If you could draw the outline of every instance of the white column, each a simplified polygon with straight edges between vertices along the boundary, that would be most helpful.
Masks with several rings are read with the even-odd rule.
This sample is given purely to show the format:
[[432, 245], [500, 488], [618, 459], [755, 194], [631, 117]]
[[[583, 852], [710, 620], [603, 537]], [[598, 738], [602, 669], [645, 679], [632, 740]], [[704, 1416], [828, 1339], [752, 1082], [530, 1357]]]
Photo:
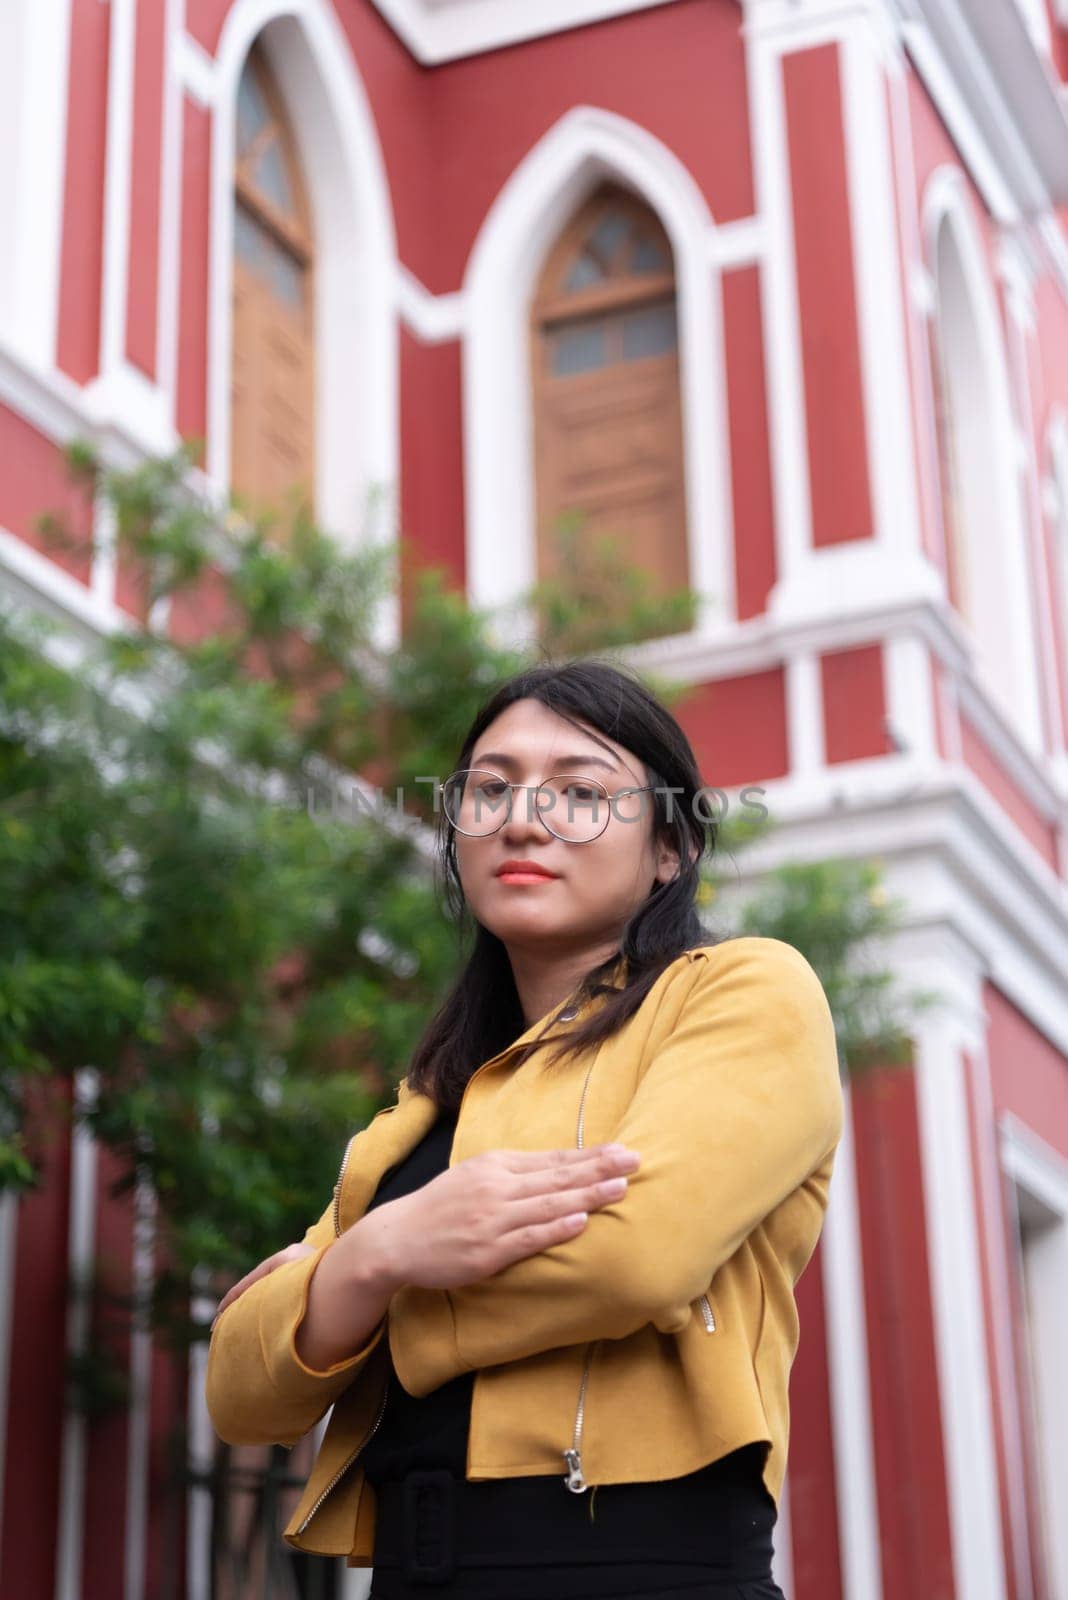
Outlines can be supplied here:
[[0, 150], [0, 226], [3, 230], [3, 246], [0, 250], [0, 338], [34, 368], [48, 372], [55, 364], [61, 265], [63, 204], [68, 126], [68, 77], [71, 19], [71, 0], [4, 0], [0, 7]]
[[168, 454], [177, 444], [163, 389], [125, 359], [130, 249], [132, 154], [137, 131], [134, 126], [137, 0], [111, 0], [111, 21], [109, 41], [107, 131], [104, 200], [103, 274], [101, 296], [100, 376], [86, 388], [85, 398], [92, 420], [102, 426], [114, 426], [147, 454]]
[[841, 43], [843, 117], [860, 350], [875, 540], [898, 561], [918, 558], [921, 542], [905, 321], [902, 250], [899, 242], [894, 185], [894, 159], [889, 126], [888, 85], [891, 75], [906, 70], [887, 20], [870, 14], [861, 25], [852, 27]]
[[145, 1584], [149, 1477], [150, 1413], [153, 1341], [143, 1316], [151, 1300], [154, 1272], [156, 1198], [151, 1186], [142, 1175], [136, 1183], [133, 1252], [132, 1291], [136, 1319], [131, 1332], [129, 1360], [130, 1402], [128, 1417], [128, 1446], [126, 1512], [125, 1600], [144, 1600]]
[[761, 279], [762, 311], [773, 497], [775, 508], [778, 586], [786, 586], [811, 549], [811, 522], [808, 450], [795, 259], [792, 196], [781, 58], [790, 45], [790, 27], [796, 27], [796, 18], [768, 0], [744, 0], [744, 28], [756, 209], [763, 221], [766, 253]]
[[1068, 1313], [1068, 1162], [1033, 1130], [1009, 1114], [1001, 1122], [1001, 1159], [1015, 1185], [1018, 1224], [1023, 1205], [1027, 1206], [1032, 1221], [1027, 1248], [1020, 1237], [1021, 1265], [1027, 1292], [1027, 1341], [1033, 1376], [1042, 1527], [1045, 1540], [1051, 1600], [1061, 1600], [1068, 1595], [1068, 1388], [1064, 1381], [1064, 1342]]
[[[1006, 1490], [1011, 1531], [1013, 1569], [1017, 1596], [1027, 1596], [1033, 1592], [1031, 1526], [1028, 1511], [1024, 1437], [1012, 1322], [1007, 1314], [993, 1318], [991, 1362], [1001, 1409]], [[988, 1243], [990, 1290], [996, 1304], [1007, 1309], [1012, 1305], [1011, 1273], [1016, 1269], [1007, 1249], [1001, 1165], [999, 1161], [998, 1134], [988, 1051], [984, 1047], [972, 1056], [973, 1071], [970, 1084], [978, 1133], [977, 1169], [980, 1185], [981, 1225]]]
[[[211, 1493], [209, 1487], [190, 1486], [187, 1497], [187, 1600], [208, 1600], [212, 1592], [211, 1561]], [[215, 1437], [206, 1407], [205, 1394], [208, 1348], [206, 1341], [197, 1341], [190, 1348], [187, 1427], [189, 1440], [188, 1463], [191, 1472], [208, 1473], [213, 1463]], [[203, 1291], [207, 1276], [199, 1269], [194, 1273], [190, 1315], [193, 1321], [207, 1326], [216, 1310], [216, 1301]]]
[[927, 767], [936, 757], [936, 735], [933, 673], [929, 647], [925, 639], [916, 634], [893, 634], [883, 642], [886, 685], [886, 714], [894, 740], [904, 753]]
[[822, 1263], [832, 1428], [838, 1509], [838, 1531], [842, 1571], [842, 1600], [881, 1600], [882, 1590], [878, 1504], [870, 1398], [870, 1372], [864, 1294], [864, 1267], [860, 1231], [850, 1086], [844, 1085], [844, 1121], [842, 1138], [836, 1155], [820, 1249]]
[[[87, 1290], [94, 1259], [96, 1225], [97, 1148], [90, 1132], [76, 1122], [71, 1135], [72, 1146], [69, 1215], [67, 1356], [81, 1355], [89, 1338], [91, 1306]], [[81, 1600], [84, 1593], [82, 1569], [87, 1432], [85, 1416], [70, 1410], [65, 1413], [62, 1439], [55, 1600]], [[97, 1095], [98, 1078], [95, 1069], [83, 1068], [75, 1076], [74, 1114], [91, 1107]]]
[[822, 690], [819, 657], [814, 651], [799, 651], [788, 658], [785, 667], [785, 685], [788, 755], [791, 777], [806, 777], [823, 769], [826, 762]]
[[369, 1594], [373, 1575], [373, 1569], [367, 1568], [350, 1568], [346, 1567], [343, 1574], [342, 1591], [343, 1600], [365, 1600]]
[[1006, 1600], [1006, 1582], [992, 1398], [993, 1377], [987, 1354], [983, 1291], [964, 1055], [980, 1049], [986, 1028], [981, 1006], [981, 972], [964, 948], [951, 943], [948, 931], [931, 928], [902, 936], [895, 971], [920, 988], [937, 990], [944, 1000], [915, 1026], [915, 1067], [930, 1280], [952, 1546], [957, 1592], [969, 1600]]

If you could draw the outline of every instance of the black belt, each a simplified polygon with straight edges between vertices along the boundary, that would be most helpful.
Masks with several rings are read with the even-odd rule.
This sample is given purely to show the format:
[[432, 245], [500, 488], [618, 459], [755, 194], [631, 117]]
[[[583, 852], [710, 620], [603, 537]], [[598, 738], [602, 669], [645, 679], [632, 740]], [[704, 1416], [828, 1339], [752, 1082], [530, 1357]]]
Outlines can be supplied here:
[[[429, 1584], [449, 1582], [460, 1566], [533, 1566], [547, 1561], [558, 1563], [662, 1558], [703, 1564], [737, 1583], [770, 1577], [775, 1507], [761, 1485], [720, 1484], [704, 1472], [665, 1482], [603, 1486], [590, 1519], [590, 1493], [576, 1496], [566, 1490], [563, 1475], [471, 1482], [444, 1468], [413, 1470], [400, 1479], [376, 1483], [375, 1567], [399, 1567], [406, 1581]], [[526, 1549], [517, 1544], [525, 1528], [531, 1537]]]

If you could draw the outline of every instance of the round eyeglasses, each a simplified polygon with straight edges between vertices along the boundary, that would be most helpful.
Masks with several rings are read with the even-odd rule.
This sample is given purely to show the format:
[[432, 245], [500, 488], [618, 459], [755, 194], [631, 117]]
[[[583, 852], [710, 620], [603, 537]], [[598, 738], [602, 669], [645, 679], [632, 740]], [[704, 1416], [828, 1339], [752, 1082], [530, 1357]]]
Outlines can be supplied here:
[[602, 782], [580, 775], [560, 774], [535, 785], [515, 784], [485, 769], [465, 769], [453, 774], [442, 784], [442, 806], [448, 822], [460, 832], [471, 837], [486, 837], [495, 833], [512, 814], [513, 790], [522, 789], [528, 791], [527, 820], [537, 817], [552, 835], [572, 843], [591, 842], [604, 831], [612, 814], [623, 821], [637, 822], [643, 814], [644, 802], [631, 798], [653, 790], [651, 785], [623, 789], [611, 796]]

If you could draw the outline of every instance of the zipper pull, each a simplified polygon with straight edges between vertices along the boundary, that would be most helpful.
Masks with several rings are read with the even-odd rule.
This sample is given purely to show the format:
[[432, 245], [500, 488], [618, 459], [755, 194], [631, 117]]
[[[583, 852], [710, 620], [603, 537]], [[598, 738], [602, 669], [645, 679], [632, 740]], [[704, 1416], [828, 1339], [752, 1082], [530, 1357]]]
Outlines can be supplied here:
[[569, 1449], [562, 1452], [569, 1469], [565, 1480], [566, 1486], [571, 1492], [578, 1493], [585, 1492], [589, 1486], [583, 1476], [581, 1465], [581, 1452], [576, 1449]]

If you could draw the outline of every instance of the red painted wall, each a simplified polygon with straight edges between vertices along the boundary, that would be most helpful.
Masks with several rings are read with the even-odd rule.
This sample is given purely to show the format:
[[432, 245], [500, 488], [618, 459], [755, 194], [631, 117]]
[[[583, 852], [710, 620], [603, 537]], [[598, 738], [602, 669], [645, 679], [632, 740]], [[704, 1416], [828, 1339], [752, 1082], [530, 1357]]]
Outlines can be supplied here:
[[788, 136], [810, 473], [813, 542], [817, 547], [871, 536], [873, 530], [853, 265], [851, 226], [841, 101], [839, 53], [836, 45], [824, 45], [785, 57], [783, 69]]
[[678, 155], [703, 193], [717, 222], [751, 215], [754, 209], [747, 96], [740, 9], [732, 0], [679, 0], [673, 5], [641, 12], [438, 67], [427, 81], [429, 208], [421, 218], [415, 210], [423, 198], [419, 188], [409, 186], [394, 153], [394, 119], [380, 121], [395, 200], [402, 259], [431, 290], [441, 292], [458, 288], [473, 240], [493, 199], [523, 157], [552, 125], [576, 105], [592, 105], [634, 120]]
[[673, 709], [691, 741], [706, 786], [729, 788], [785, 775], [788, 769], [784, 671], [780, 666], [768, 670], [704, 684], [688, 691]]
[[[406, 545], [401, 558], [404, 577], [403, 617], [406, 621], [411, 581], [416, 569], [427, 565], [444, 566], [452, 584], [463, 591], [466, 581], [461, 380], [461, 348], [459, 344], [424, 345], [402, 328], [400, 344], [401, 442], [401, 480], [400, 523]], [[508, 529], [500, 529], [501, 542], [508, 540]]]
[[207, 429], [207, 366], [210, 204], [211, 120], [208, 110], [186, 98], [183, 109], [183, 164], [179, 296], [179, 340], [176, 417], [178, 429], [184, 438], [205, 441]]
[[1068, 1058], [1055, 1048], [1030, 1019], [992, 983], [984, 985], [984, 1006], [990, 1019], [987, 1044], [996, 1115], [1008, 1110], [1068, 1160]]
[[13, 1600], [54, 1594], [65, 1383], [66, 1295], [70, 1202], [69, 1096], [67, 1083], [52, 1081], [46, 1084], [30, 1084], [31, 1106], [28, 1128], [35, 1152], [40, 1151], [41, 1185], [18, 1202], [13, 1300], [17, 1313], [12, 1320], [6, 1427], [6, 1457], [0, 1549], [0, 1593]]
[[157, 375], [157, 316], [160, 260], [159, 255], [160, 189], [164, 100], [165, 0], [140, 0], [136, 13], [135, 62], [133, 116], [136, 133], [131, 154], [129, 259], [126, 346], [129, 360], [150, 378]]
[[740, 621], [766, 611], [769, 593], [777, 578], [774, 509], [772, 487], [759, 269], [753, 267], [725, 273], [722, 284], [725, 357], [727, 371], [736, 586], [736, 615]]
[[968, 718], [962, 714], [960, 721], [962, 752], [965, 763], [1024, 835], [1054, 871], [1058, 870], [1057, 836], [1055, 827], [1043, 817], [1019, 786], [1004, 769]]
[[820, 657], [820, 668], [825, 732], [826, 760], [831, 764], [887, 754], [893, 749], [884, 727], [886, 712], [883, 651], [878, 643], [826, 653]]
[[[719, 222], [750, 215], [754, 210], [746, 82], [740, 12], [733, 0], [688, 0], [439, 66], [431, 71], [419, 67], [369, 0], [351, 0], [337, 12], [352, 46], [354, 63], [366, 90], [380, 138], [394, 209], [401, 259], [433, 293], [458, 289], [473, 240], [493, 199], [520, 160], [560, 117], [579, 104], [594, 105], [635, 120], [674, 150], [691, 171]], [[189, 31], [209, 50], [216, 49], [229, 0], [188, 0]]]
[[[45, 552], [55, 564], [85, 584], [89, 584], [92, 507], [89, 497], [72, 483], [61, 450], [20, 415], [0, 405], [0, 460], [6, 464], [0, 475], [0, 525], [35, 549]], [[77, 544], [70, 552], [49, 547], [37, 525], [44, 514], [57, 517]]]
[[955, 1600], [944, 1454], [926, 1236], [923, 1172], [914, 1079], [910, 1068], [869, 1069], [855, 1081], [852, 1095], [864, 1281], [884, 1596], [889, 1600]]
[[73, 0], [71, 23], [71, 71], [69, 76], [67, 149], [63, 210], [63, 233], [57, 359], [58, 366], [84, 384], [97, 373], [99, 364], [103, 247], [103, 219], [107, 116], [108, 50], [111, 8], [94, 0]]
[[831, 1600], [842, 1593], [833, 1437], [821, 1242], [798, 1282], [795, 1291], [799, 1322], [799, 1344], [790, 1378], [790, 1436], [788, 1466], [793, 1585], [790, 1600]]

